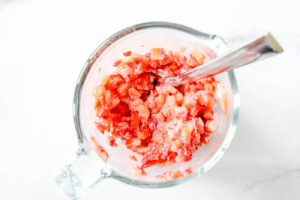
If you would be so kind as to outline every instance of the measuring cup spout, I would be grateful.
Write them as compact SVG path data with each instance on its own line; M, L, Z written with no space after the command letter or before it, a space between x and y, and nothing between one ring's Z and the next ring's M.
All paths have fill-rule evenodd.
M110 168L108 168L105 164L92 149L88 143L88 142L84 141L79 147L78 151L77 151L75 160L69 164L64 167L56 177L56 182L70 198L70 199L75 200L79 199L86 193L100 182L112 176L113 172Z

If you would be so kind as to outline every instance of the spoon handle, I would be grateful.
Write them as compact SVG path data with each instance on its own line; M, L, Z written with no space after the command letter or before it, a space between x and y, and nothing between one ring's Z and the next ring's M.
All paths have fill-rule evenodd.
M279 44L271 34L268 33L252 42L245 45L237 50L231 51L223 56L217 58L206 64L199 66L188 72L176 77L169 77L167 81L174 85L184 84L188 82L194 81L216 75L217 74L235 69L236 68L246 65L252 62L260 60L283 52L283 50Z

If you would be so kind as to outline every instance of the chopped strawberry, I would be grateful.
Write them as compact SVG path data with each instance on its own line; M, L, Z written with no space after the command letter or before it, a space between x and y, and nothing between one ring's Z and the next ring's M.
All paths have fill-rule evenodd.
M94 147L96 151L96 152L101 159L105 162L107 162L109 157L108 153L104 150L102 146L98 144L94 137L91 137L91 140Z
M123 82L124 82L124 81L120 75L111 75L109 79L105 85L105 88L108 90L113 90L117 88L118 88L119 85Z
M126 96L128 94L128 90L130 86L130 84L128 83L121 83L118 88L117 90L121 97L122 96Z
M106 136L110 146L114 147L118 146L116 142L115 143L115 138L112 136Z
M130 159L134 161L137 161L137 158L133 155L129 157L131 158Z
M227 114L228 110L228 103L225 87L221 84L223 83L216 83L216 90L215 88L216 97L218 101L219 102L220 102L222 108L225 114Z
M137 97L141 97L141 93L133 87L129 89L128 92L128 93L130 97L135 97L133 96Z
M175 94L176 103L180 106L180 104L181 106L184 100L183 95L183 94L179 92Z
M162 174L156 176L157 180L162 181L170 181L180 178L184 176L182 172L181 171L177 171L173 172L174 171L170 171L166 172Z
M116 67L122 63L122 60L116 60L113 64L114 67Z
M122 54L127 57L131 55L132 52L131 51L127 51Z
M143 176L147 175L146 170L145 172L144 168L137 167L133 169L135 170L133 171L135 176L142 176L145 175Z
M216 126L217 126L216 120L208 120L205 125L205 131L208 131L206 132L211 133L215 131L216 130Z

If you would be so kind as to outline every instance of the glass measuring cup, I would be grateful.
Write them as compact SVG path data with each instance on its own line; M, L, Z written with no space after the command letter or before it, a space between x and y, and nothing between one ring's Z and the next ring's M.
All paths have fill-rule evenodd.
M136 163L129 158L133 153L126 148L124 144L119 144L118 147L111 147L104 136L96 129L95 124L96 116L94 107L95 103L94 91L95 87L99 85L104 76L113 72L114 68L112 64L114 60L121 56L123 52L130 50L139 53L146 53L152 48L160 47L169 50L177 50L182 47L185 47L187 52L197 49L201 50L203 47L212 51L207 57L213 58L221 55L228 51L228 49L224 41L218 36L205 33L180 25L166 22L150 22L133 26L126 28L111 36L98 47L92 54L87 61L79 77L76 88L74 99L74 119L79 145L77 157L73 163L65 167L56 179L57 184L63 187L64 191L73 199L78 199L87 191L106 178L113 178L132 185L143 187L152 187L152 188L173 186L200 175L204 173L217 163L229 145L234 135L238 118L239 104L238 90L236 80L233 72L219 74L215 78L223 83L226 91L228 102L228 114L224 113L219 104L215 109L219 119L216 131L210 135L210 142L206 145L201 146L193 155L193 157L190 161L163 167L154 166L147 168L147 176L135 176L132 170L136 167ZM169 181L161 181L156 179L156 176L169 171L176 171L188 168L192 169L192 173L183 177ZM93 136L97 142L108 152L109 156L108 162L104 163L98 156L90 143Z

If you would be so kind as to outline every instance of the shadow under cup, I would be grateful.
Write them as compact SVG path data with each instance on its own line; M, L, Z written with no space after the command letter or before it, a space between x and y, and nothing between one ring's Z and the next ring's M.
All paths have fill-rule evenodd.
M78 136L80 143L84 143L94 137L101 146L106 150L109 155L109 159L107 164L102 163L104 168L112 169L112 177L133 185L148 187L163 187L175 185L198 175L202 174L212 167L220 159L230 143L235 133L238 116L239 106L239 100L236 80L233 72L218 74L215 78L223 83L227 93L228 103L228 113L225 115L218 103L214 111L218 114L218 123L217 130L209 136L209 144L203 145L193 154L193 158L188 162L173 165L165 167L154 166L146 168L147 176L134 176L133 170L138 164L129 157L135 155L132 151L128 150L124 144L118 144L118 147L111 147L108 143L104 135L97 130L95 125L96 115L94 107L95 103L94 90L100 84L103 77L112 73L115 69L113 66L113 61L121 57L123 52L130 50L134 53L145 53L149 52L151 48L163 48L167 50L178 50L183 47L186 48L186 53L195 49L201 50L204 47L212 50L216 57L223 54L229 50L223 40L217 36L199 32L184 26L163 22L151 22L130 27L119 32L112 36L98 47L91 56L81 74L79 80L76 90L74 102L75 114L74 118ZM165 172L181 170L192 167L193 173L185 177L166 182L158 181L156 176Z

